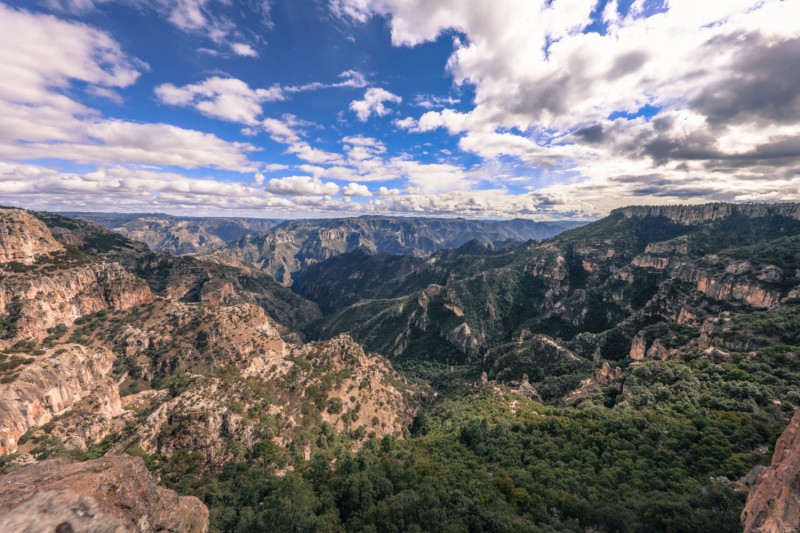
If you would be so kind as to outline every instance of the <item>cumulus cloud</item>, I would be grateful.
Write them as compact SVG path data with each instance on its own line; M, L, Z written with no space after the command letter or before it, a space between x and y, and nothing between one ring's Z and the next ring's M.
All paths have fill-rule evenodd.
M378 195L381 196L396 196L401 194L400 190L396 188L391 189L384 186L380 186L378 191Z
M339 192L339 188L335 183L329 182L323 182L309 176L291 176L289 177L271 179L265 187L265 190L274 194L290 196L301 196L305 195L320 196L328 196L333 195Z
M99 112L84 105L69 96L75 82L79 82L92 94L113 98L120 97L118 91L131 86L148 67L142 62L127 56L116 41L106 33L86 25L10 8L0 3L0 157L12 160L40 158L57 158L83 163L138 163L196 168L207 166L232 170L252 170L247 154L254 149L250 144L228 142L215 135L164 124L143 124L103 118Z
M627 203L765 198L779 197L775 190L796 199L793 176L800 172L800 43L800 3L775 0L738 0L698 3L691 0L672 0L662 4L637 0L627 11L617 2L608 2L598 17L596 0L500 0L491 3L478 0L331 0L332 13L358 24L377 14L388 17L394 45L414 46L437 39L445 32L458 32L446 67L457 85L471 85L475 95L470 111L452 110L453 103L419 96L414 100L427 110L423 115L395 120L396 127L413 132L426 132L441 128L459 137L459 147L488 161L506 157L516 158L537 175L544 171L560 184L538 189L588 199L606 206Z
M549 219L564 218L590 218L597 215L597 210L575 206L554 196L536 194L510 195L505 190L464 191L436 194L404 194L396 189L379 188L379 198L370 198L363 202L350 202L350 196L335 197L335 185L321 182L307 176L297 176L272 180L264 187L258 175L249 183L222 182L209 178L189 177L178 173L116 167L111 167L85 173L64 173L54 169L35 165L0 162L0 187L3 191L4 201L37 209L58 210L92 210L112 205L114 209L132 212L156 209L177 213L200 215L228 211L242 215L281 217L294 215L299 211L322 214L388 214L430 216L512 217L527 216ZM348 184L351 192L363 191L358 184Z
M155 94L161 102L169 105L185 107L193 107L206 116L249 125L258 124L258 119L262 112L262 104L266 102L278 101L284 98L282 91L277 87L266 89L259 88L253 89L246 83L238 79L232 78L211 77L199 83L179 87L169 83L160 85L155 88Z
M108 34L87 25L63 21L55 17L46 15L36 15L0 4L0 98L7 101L35 104L52 103L54 99L64 106L79 111L80 105L63 96L56 98L53 88L66 88L71 80L77 80L92 86L111 88L123 88L132 85L147 67L144 63L127 57L117 42Z
M360 121L366 122L370 116L374 115L381 116L387 115L390 111L384 104L385 102L392 103L402 103L402 98L384 89L372 87L365 92L363 99L351 102L350 106L350 110L355 112Z
M272 197L250 184L242 183L222 182L209 178L195 178L176 173L118 167L103 168L85 173L64 173L54 169L27 164L0 162L0 187L10 202L16 200L25 205L36 203L43 207L65 208L108 206L173 206L204 204L210 207L243 206L262 206L291 207L291 203Z
M367 186L362 184L354 183L350 183L342 188L342 194L346 196L368 197L372 195Z

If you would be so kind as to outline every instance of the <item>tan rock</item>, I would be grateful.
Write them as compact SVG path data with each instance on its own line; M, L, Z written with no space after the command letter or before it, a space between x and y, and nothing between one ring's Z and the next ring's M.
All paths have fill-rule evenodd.
M109 455L92 461L76 462L65 459L54 459L20 468L0 478L0 530L43 533L61 530L35 528L36 523L50 525L58 518L72 527L63 531L103 533L138 532L202 533L208 530L208 510L196 497L180 497L173 491L157 486L141 459L133 457ZM27 529L18 529L17 525L24 525Z
M800 411L798 411L776 444L770 467L761 473L754 489L749 495L741 517L745 533L788 533L800 531Z
M63 246L56 241L45 224L35 217L25 211L17 209L0 209L0 263L17 262L30 265L39 256L63 250Z
M102 415L109 419L120 414L122 410L118 388L110 375L115 357L108 349L96 349L72 344L51 349L42 356L36 356L33 362L23 367L19 375L11 383L0 384L0 455L12 453L17 450L19 438L30 429L38 427L69 410L83 399L90 397L95 399L95 414ZM100 438L104 435L94 435Z
M46 274L32 273L21 276L10 276L0 280L0 314L14 314L17 333L7 344L19 338L43 338L48 329L61 324L69 325L81 316L108 309L123 309L152 301L154 297L146 282L129 273L116 263L96 262Z

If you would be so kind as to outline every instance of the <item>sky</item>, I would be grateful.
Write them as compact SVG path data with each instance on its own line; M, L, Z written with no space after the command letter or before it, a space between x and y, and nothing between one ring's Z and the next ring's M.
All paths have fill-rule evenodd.
M622 205L800 200L800 0L0 0L0 204L58 211L110 211L284 218L364 215L455 216L475 218L592 219Z

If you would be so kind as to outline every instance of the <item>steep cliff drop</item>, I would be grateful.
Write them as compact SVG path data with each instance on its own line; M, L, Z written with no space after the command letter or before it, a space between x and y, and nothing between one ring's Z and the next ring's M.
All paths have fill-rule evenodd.
M741 515L745 533L787 533L800 531L800 411L798 411L776 444L771 465L760 476L756 486L749 496L744 510Z

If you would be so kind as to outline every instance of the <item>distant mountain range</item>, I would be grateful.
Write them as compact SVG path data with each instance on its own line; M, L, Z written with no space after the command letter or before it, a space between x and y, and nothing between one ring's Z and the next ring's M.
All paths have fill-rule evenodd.
M279 220L252 218L220 217L184 217L161 214L138 214L92 213L72 212L63 215L93 222L136 241L144 242L153 250L177 255L192 254L214 250L223 247L228 242L239 238L249 233L265 231L279 224Z
M278 281L291 286L293 273L334 256L357 249L372 253L408 254L415 256L423 256L444 248L454 248L473 240L492 246L503 246L511 243L552 237L568 229L580 226L584 222L539 222L523 219L495 221L429 218L373 217L285 221L264 232L245 235L232 242L215 254L219 257L230 258L259 267L269 273Z

